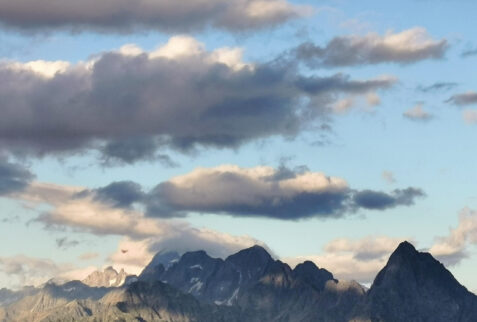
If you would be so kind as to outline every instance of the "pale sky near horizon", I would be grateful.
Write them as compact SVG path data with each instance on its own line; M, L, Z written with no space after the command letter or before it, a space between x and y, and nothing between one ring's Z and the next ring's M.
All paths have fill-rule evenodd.
M477 61L476 2L439 0L361 1L228 0L185 1L183 7L171 0L86 1L76 4L71 0L47 1L38 9L33 0L18 0L14 6L0 0L0 253L0 287L18 288L23 285L40 284L53 277L80 278L89 272L110 265L137 274L155 252L165 249L183 251L204 249L214 256L224 256L257 243L265 244L275 256L292 264L308 258L341 278L370 283L398 243L406 239L441 260L463 285L476 292L477 238L477 152L477 82L474 71Z

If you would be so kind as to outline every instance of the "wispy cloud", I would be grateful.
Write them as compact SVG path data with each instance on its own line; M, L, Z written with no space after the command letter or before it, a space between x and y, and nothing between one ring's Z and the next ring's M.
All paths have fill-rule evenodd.
M333 38L326 46L322 47L316 45L310 42L302 44L295 50L297 57L311 67L332 67L366 65L385 63L389 63L408 64L427 59L439 59L443 57L448 47L447 39L434 40L424 28L417 27L397 33L391 31L382 36L375 33L371 33L364 36L344 36Z

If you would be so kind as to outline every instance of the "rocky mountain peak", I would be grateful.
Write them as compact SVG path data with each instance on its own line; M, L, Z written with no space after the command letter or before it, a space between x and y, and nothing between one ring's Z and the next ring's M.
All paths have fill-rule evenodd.
M453 276L440 262L433 258L431 254L417 251L410 242L402 242L391 255L387 264L378 274L373 284L367 294L365 309L373 321L409 321L410 316L414 316L416 321L472 321L471 316L477 316L477 298L456 280Z
M243 264L248 264L260 266L263 266L274 260L273 259L270 254L261 246L256 245L249 248L241 250L237 253L230 256L225 261L243 266Z
M118 273L113 267L109 266L102 271L96 271L87 276L82 282L83 283L91 287L118 287L123 285L128 275L122 268Z
M330 280L336 281L334 278L333 274L326 270L318 268L315 263L310 261L306 261L298 265L297 265L293 271L298 278L318 291L322 291L325 287L326 282Z

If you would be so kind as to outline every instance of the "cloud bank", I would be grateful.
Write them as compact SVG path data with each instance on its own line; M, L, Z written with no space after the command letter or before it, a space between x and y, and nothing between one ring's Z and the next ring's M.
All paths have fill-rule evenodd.
M188 151L201 147L235 148L249 141L277 136L291 138L326 121L334 102L347 95L364 95L392 87L396 79L389 76L365 80L352 80L349 76L340 74L324 77L301 75L294 63L278 61L270 63L250 63L242 61L242 51L237 48L221 48L208 52L202 44L188 36L176 36L154 51L146 52L132 44L117 51L105 52L89 61L71 65L64 62L38 62L30 63L0 62L0 114L0 149L16 155L58 155L93 149L98 150L106 163L114 162L131 163L141 160L158 159L170 164L172 160L157 151L171 150Z
M313 10L310 6L294 5L285 0L184 0L180 1L172 0L84 0L80 1L68 0L44 0L40 2L33 0L0 0L0 23L5 27L30 32L65 30L74 32L87 31L118 33L126 33L155 30L165 32L187 32L200 31L209 27L235 32L254 30L273 26L284 23L290 20L312 14Z

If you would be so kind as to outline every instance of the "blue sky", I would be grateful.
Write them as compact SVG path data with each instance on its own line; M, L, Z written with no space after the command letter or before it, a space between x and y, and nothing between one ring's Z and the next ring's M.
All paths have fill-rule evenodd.
M0 14L0 82L18 85L18 92L28 98L31 106L23 107L23 101L0 91L0 111L12 120L0 124L0 161L32 174L20 189L11 189L1 197L0 232L5 242L0 245L0 287L18 287L24 284L38 283L55 276L80 277L93 269L109 265L135 272L158 250L176 245L181 252L202 246L214 256L221 256L257 242L265 244L276 256L293 264L304 258L311 258L321 267L328 268L340 278L354 278L368 284L399 241L410 238L420 249L428 250L445 263L461 282L471 290L477 290L477 280L472 269L477 263L477 196L475 185L477 181L475 145L477 118L463 117L476 112L477 80L473 76L477 55L461 55L477 49L474 13L477 7L474 1L344 1L289 1L287 10L306 8L306 13L292 18L279 16L272 24L265 17L258 28L232 27L228 19L222 26L211 23L217 18L205 16L205 28L158 27L141 25L133 30L122 30L120 21L104 30L87 21L71 32L71 26L48 25L49 16L41 23L22 18L13 21ZM63 137L61 124L52 130L41 121L17 115L10 111L26 108L46 110L47 117L56 119L62 112L34 103L55 104L64 97L54 80L81 67L84 62L104 61L126 44L134 44L148 55L178 36L188 47L202 44L196 63L208 69L215 50L222 48L242 48L240 63L252 64L250 73L270 66L300 79L322 77L329 83L333 75L349 75L349 79L364 81L387 75L386 84L364 90L334 92L329 96L297 94L285 109L310 108L314 115L290 135L253 111L250 122L260 121L270 127L271 135L245 131L246 140L237 144L193 143L192 150L182 150L171 143L162 144L153 152L169 158L173 166L157 157L112 164L105 163L97 148L119 132L121 139L128 138L127 119L117 119L118 129L103 136L89 133L90 124L78 126L78 131L92 140L78 147L70 136L64 135L67 148L59 150L41 144L56 144ZM368 50L387 37L407 32L422 35L405 42L389 42L381 60L331 66L324 63L312 66L294 54L301 44L308 43L323 48L335 38L366 42L366 51L345 50L348 56L369 54ZM309 206L315 213L300 214L303 204L291 202L287 197L316 193L315 198L322 198L324 191L290 186L277 179L278 192L263 177L247 172L261 166L271 167L267 171L288 170L314 187L317 173L345 180L348 189L330 192L332 197L343 198L345 204L325 210L312 199ZM232 82L226 90L238 90L225 101L235 110L219 116L224 124L231 124L255 105L233 101L248 90L273 101L292 87L292 83L279 84L282 92L260 84L235 88ZM51 82L52 93L42 95L43 86L30 90L14 77L40 77L25 64L37 60L70 62L70 66L41 81ZM135 182L141 189L141 197L123 208L112 205L125 194L102 200L101 189L115 182ZM289 209L285 219L278 218L279 208L256 207L248 198L248 190L254 192L268 203L275 198ZM393 203L371 207L359 203L355 197L360 193L382 193ZM180 123L165 139L181 138L181 126L194 128L196 137L204 131L225 131L219 126ZM120 93L104 92L92 108L92 117L104 113L101 103ZM154 227L153 233L117 228L144 221L145 226ZM27 134L35 127L45 129L45 141L37 141ZM126 102L122 108L136 116L145 97L130 105ZM55 184L53 197L37 197L46 184ZM169 96L189 96L179 88L178 92L158 94L155 99L169 101ZM285 2L268 0L267 14L272 15ZM89 211L106 220L94 223L80 214ZM403 202L398 193L410 187L423 193L407 195ZM189 184L204 190L201 201L187 188ZM183 107L184 118L198 101L190 98ZM369 261L358 261L358 249L373 254ZM404 117L405 112L417 106L427 113ZM459 104L448 99L469 93L467 103ZM275 59L285 59L289 69L268 64ZM28 138L17 146L11 133ZM239 170L220 171L222 165L235 165ZM126 70L124 82L139 76ZM235 9L241 22L252 18ZM150 212L151 202L159 203L159 211ZM238 67L225 64L234 77ZM180 66L190 61L174 56ZM120 52L126 69L129 56ZM421 90L436 84L446 84L436 89ZM209 88L211 97L224 95ZM142 82L159 82L157 75ZM129 252L122 258L120 250L127 247ZM237 193L233 198L220 190ZM338 104L344 104L344 111L336 110ZM32 148L43 149L40 156ZM49 101L43 97L58 94ZM309 107L303 102L315 99ZM87 191L81 198L74 194ZM124 88L136 88L137 82ZM250 83L256 78L243 78ZM235 181L227 181L231 173ZM319 129L324 122L328 129ZM63 192L69 197L58 198ZM183 175L183 181L173 181Z

